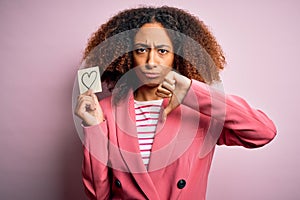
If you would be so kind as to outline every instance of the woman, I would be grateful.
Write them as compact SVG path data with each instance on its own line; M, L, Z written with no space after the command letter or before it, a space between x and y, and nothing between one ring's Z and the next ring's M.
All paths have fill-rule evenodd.
M250 148L260 147L270 142L276 134L276 128L270 119L263 113L250 107L242 98L224 94L208 86L220 81L218 72L224 67L225 61L221 48L206 26L194 16L180 9L169 7L143 7L122 11L100 27L91 38L85 51L84 62L85 67L99 65L102 73L102 81L106 83L113 93L99 102L97 96L90 90L79 96L75 113L82 119L85 138L84 145L83 180L87 195L92 199L205 199L208 175L214 151L214 144L238 145Z

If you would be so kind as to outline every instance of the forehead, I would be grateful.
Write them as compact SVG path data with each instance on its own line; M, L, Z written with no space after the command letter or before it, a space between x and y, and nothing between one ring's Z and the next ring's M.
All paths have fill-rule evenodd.
M135 36L135 43L140 43L138 42L145 43L157 43L161 44L162 43L171 44L171 41L166 31L161 24L157 23L147 23L149 24L144 24L139 30Z

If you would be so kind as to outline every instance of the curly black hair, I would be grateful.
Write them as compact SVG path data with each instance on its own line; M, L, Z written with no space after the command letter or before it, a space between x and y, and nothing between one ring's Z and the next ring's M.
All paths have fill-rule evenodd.
M124 74L134 67L133 64L132 47L135 34L140 27L147 23L159 23L167 30L174 47L174 56L173 69L186 77L210 84L216 81L220 80L219 73L226 63L222 49L209 29L204 23L195 16L184 10L173 7L164 6L160 7L144 7L129 9L120 12L105 23L94 33L89 40L83 56L84 67L99 66L102 76L101 80L107 84L110 90L116 88L116 84ZM118 102L122 97L131 88L133 83L129 80L125 78L122 84L118 84L118 93L116 102Z

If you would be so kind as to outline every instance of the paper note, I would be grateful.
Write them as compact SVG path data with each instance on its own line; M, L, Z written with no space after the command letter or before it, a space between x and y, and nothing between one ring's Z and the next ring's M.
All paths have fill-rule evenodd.
M98 66L95 67L87 68L79 70L78 71L78 79L80 94L84 93L85 92L90 89L93 90L94 93L101 92L102 90L101 83L100 74Z

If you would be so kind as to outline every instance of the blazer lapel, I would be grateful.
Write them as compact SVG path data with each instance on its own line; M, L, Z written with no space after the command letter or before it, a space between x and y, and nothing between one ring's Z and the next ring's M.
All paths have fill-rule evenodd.
M186 152L193 142L199 128L199 113L193 111L189 108L187 108L181 105L173 110L167 117L165 122L159 120L157 127L151 154L150 158L148 171L154 183L159 182L159 178L163 175L166 168L182 156ZM163 104L160 115L162 120L163 109L168 105L168 99L164 99ZM156 173L151 173L152 171L156 171ZM152 176L152 174L156 174Z
M128 169L128 172L132 174L133 177L139 186L142 191L144 192L148 199L159 199L159 196L150 176L149 175L143 162L141 157L137 135L135 115L134 105L134 101L133 96L131 91L125 100L124 98L120 103L120 104L115 107L115 117L117 128L117 134L119 150Z
M172 157L176 144L176 140L177 132L179 129L181 123L180 118L180 109L176 109L174 110L167 116L166 121L163 121L163 113L164 109L168 104L168 99L164 99L160 113L160 115L157 126L154 140L151 153L148 169L149 172L159 170L160 170L162 174L163 172L168 165L174 161Z

